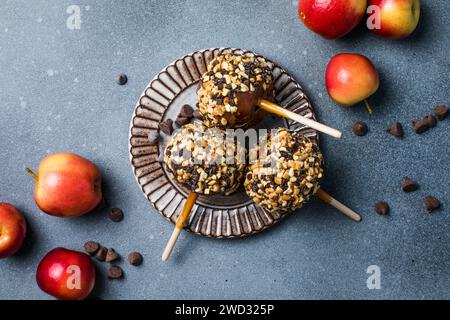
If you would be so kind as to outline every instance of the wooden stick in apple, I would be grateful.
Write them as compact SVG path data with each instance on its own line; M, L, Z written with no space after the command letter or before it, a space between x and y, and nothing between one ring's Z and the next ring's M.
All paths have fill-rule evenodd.
M321 188L319 189L318 189L315 195L323 201L329 204L351 219L359 223L362 219L360 215L339 201L334 198L326 192Z
M242 55L230 53L224 53L219 55L208 64L207 70L202 76L198 91L198 99L199 111L203 115L205 124L210 127L218 126L224 128L249 127L262 119L265 111L287 118L300 123L336 138L341 138L343 133L309 118L304 117L279 106L273 102L274 96L272 73L272 68L264 58L251 55Z
M291 111L281 107L267 100L262 99L258 101L258 106L269 112L277 115L297 122L309 127L338 139L342 138L342 132L313 120L309 118L304 117Z
M272 145L276 143L277 149L267 155L261 152L261 147L257 146L250 150L251 163L248 167L244 186L248 195L257 205L270 212L289 212L301 208L304 203L310 199L312 195L316 195L322 200L331 205L355 221L361 221L361 216L338 201L321 189L319 183L323 175L323 156L316 144L299 132L289 130L284 127L270 133L264 150L273 150ZM280 149L289 151L281 154Z
M184 126L172 136L164 152L164 160L168 169L178 183L189 189L190 193L169 241L162 255L162 260L167 261L184 226L199 195L209 196L215 194L222 194L227 195L237 191L244 177L246 149L238 143L223 143L226 141L225 131L218 129L209 129L201 123L195 122Z
M165 263L169 258L171 253L182 230L184 228L193 207L198 197L198 193L191 192L189 195L183 208L183 210L176 223L176 225L170 238L166 246L162 255L162 259Z

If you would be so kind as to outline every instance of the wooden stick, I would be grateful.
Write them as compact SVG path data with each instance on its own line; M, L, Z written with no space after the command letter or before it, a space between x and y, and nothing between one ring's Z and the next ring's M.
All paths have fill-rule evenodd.
M320 189L316 192L316 196L318 197L325 202L329 204L344 214L351 219L357 222L359 222L362 220L361 216L340 202L335 199L327 193L321 189Z
M170 238L162 255L162 259L165 263L168 260L178 238L185 225L185 224L198 197L198 193L191 192L188 197L182 212L177 222L173 232Z
M313 120L300 115L279 106L267 100L262 99L257 103L261 108L271 113L273 113L279 116L293 120L300 123L331 136L339 139L342 138L342 132Z

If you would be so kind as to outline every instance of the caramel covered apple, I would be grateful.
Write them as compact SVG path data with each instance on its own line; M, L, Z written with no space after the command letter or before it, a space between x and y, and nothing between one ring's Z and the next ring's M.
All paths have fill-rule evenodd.
M227 143L225 132L217 128L208 128L199 122L194 122L186 125L172 137L167 146L164 157L164 161L177 182L188 187L193 192L204 195L217 194L223 194L227 195L233 193L238 188L242 181L245 167L245 148L237 143Z
M198 94L199 111L203 115L205 125L210 127L214 126L225 127L242 127L251 125L261 121L265 114L264 110L257 108L258 101L263 98L269 100L273 100L272 72L271 68L264 58L250 55L240 55L227 53L220 55L213 59L207 67L207 72L202 76Z
M266 145L259 145L249 151L250 159L256 159L249 167L244 184L247 194L260 206L270 212L281 212L292 211L301 207L319 188L319 181L323 175L323 157L317 145L299 132L291 132L285 128L279 128L269 133Z

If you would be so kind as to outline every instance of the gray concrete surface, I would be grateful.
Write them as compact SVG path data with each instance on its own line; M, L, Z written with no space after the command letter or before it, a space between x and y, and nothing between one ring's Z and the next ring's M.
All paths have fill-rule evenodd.
M86 240L96 240L113 247L123 255L136 249L145 255L145 264L137 269L122 261L127 276L123 281L108 282L105 278L106 265L99 265L100 276L94 295L104 299L323 299L423 299L450 298L449 166L450 162L449 119L423 135L414 135L409 121L427 114L437 103L449 104L450 42L448 16L450 4L447 0L424 0L421 24L413 36L404 41L394 42L380 38L360 27L342 40L326 41L307 30L297 17L297 0L224 1L191 0L181 1L79 1L82 22L80 31L66 28L67 8L74 1L2 0L0 7L0 200L16 204L25 214L31 229L25 248L15 257L0 261L0 299L48 299L35 283L35 268L46 252L57 246L80 250ZM345 132L342 142L322 135L322 148L327 161L325 189L365 216L362 223L353 223L317 199L265 233L242 240L211 240L184 233L168 265L161 262L160 255L173 227L153 210L141 193L130 168L127 143L129 124L135 102L149 81L164 65L193 50L215 46L227 46L247 48L266 55L288 69L304 87L315 105L320 120ZM71 220L53 218L40 212L33 201L33 182L24 171L25 166L37 167L43 156L60 151L76 152L96 162L103 172L108 204L124 209L127 218L117 225L107 219L107 211ZM370 116L361 105L347 110L334 105L326 95L323 72L330 57L339 52L360 52L370 57L381 72L381 90L370 100L376 111ZM381 290L369 290L366 285L369 265L381 267ZM442 209L430 215L424 210L423 199L428 193L442 200ZM420 182L420 190L406 195L399 186L404 174ZM405 126L405 139L398 140L384 132L395 119ZM373 204L381 198L391 204L391 216L383 217L374 213ZM355 137L350 128L357 120L367 121L370 131L366 137ZM129 75L129 84L120 88L113 79L121 71Z

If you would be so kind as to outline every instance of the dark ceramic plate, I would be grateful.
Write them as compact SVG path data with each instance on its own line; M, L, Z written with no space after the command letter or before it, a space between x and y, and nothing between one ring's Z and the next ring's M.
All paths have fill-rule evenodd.
M158 146L150 146L147 136L150 131L158 130L158 124L168 118L175 119L184 103L195 106L197 97L196 92L197 85L209 62L221 52L231 52L259 56L252 52L246 50L226 48L210 48L189 54L175 61L162 70L149 84L140 98L135 108L131 123L129 142L131 162L136 179L146 197L160 214L170 221L175 222L181 212L186 200L189 191L175 182L166 171L165 165L158 161L159 154L164 151L168 138L164 134ZM262 231L271 226L283 218L286 214L269 213L252 203L242 189L230 196L200 196L191 213L187 229L192 232L199 235L216 238L232 238L248 236ZM288 74L282 67L267 59L273 67L274 86L278 104L292 111L307 117L315 119L314 111L300 84ZM317 132L302 125L268 115L264 121L258 126L270 129L276 126L285 126L293 130L299 130L309 137L317 139Z

